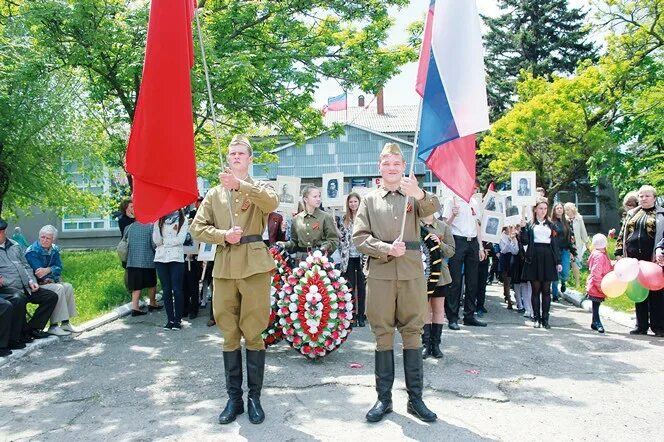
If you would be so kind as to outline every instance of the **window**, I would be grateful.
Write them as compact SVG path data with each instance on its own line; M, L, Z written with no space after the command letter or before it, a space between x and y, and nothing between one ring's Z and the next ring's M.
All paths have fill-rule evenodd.
M309 156L310 156L314 154L314 148L313 144L306 144L305 149L306 147L306 155Z
M571 202L575 204L579 213L585 217L599 217L599 201L597 195L598 191L597 187L583 181L572 183L571 187L560 191L556 194L555 201L564 203Z
M335 153L335 143L328 143L328 154L330 155L334 155Z
M62 231L94 231L113 230L118 228L117 220L113 219L110 215L105 216L101 214L90 214L86 215L80 214L65 214L62 221ZM110 185L110 179L107 172L102 179L91 181L77 171L77 166L69 161L65 166L65 170L70 173L72 182L76 184L79 189L85 189L97 195L99 195L109 191Z

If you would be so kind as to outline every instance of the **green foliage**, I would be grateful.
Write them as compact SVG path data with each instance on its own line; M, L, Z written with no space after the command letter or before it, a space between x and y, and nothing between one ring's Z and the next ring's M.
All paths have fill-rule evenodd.
M488 73L488 95L493 119L500 117L514 102L517 82L522 71L528 72L536 77L552 78L553 74L572 74L580 61L595 58L595 50L589 40L589 29L583 24L586 14L577 8L569 8L568 0L500 0L498 4L503 13L495 18L483 16L483 20L489 28L489 32L484 36L487 55L485 59Z
M71 320L76 323L81 323L97 317L130 300L131 298L124 285L124 270L121 266L116 253L108 250L99 250L95 251L62 251L63 269L63 279L74 286L76 303L79 315Z
M211 0L199 2L202 26L222 146L237 132L256 134L259 128L267 127L298 143L325 130L320 112L312 107L314 93L322 78L335 78L342 89L357 85L368 92L376 92L399 70L399 66L416 59L415 49L404 45L385 47L391 21L387 7L407 5L408 0L368 0L356 1L324 0L306 1L298 0L276 1ZM34 0L22 10L34 39L58 69L72 69L83 80L91 111L104 126L109 144L105 159L110 165L121 166L130 122L134 112L143 62L149 2L145 1L115 0ZM218 171L218 153L212 130L211 115L200 56L199 41L194 22L195 64L192 77L197 159L203 176L214 179ZM262 154L275 143L267 141L256 146L257 161L271 160L270 156Z
M36 205L82 212L99 208L101 199L89 192L80 190L70 181L62 178L68 176L63 158L73 161L89 164L82 173L90 177L98 177L101 171L98 154L103 145L100 127L86 117L80 98L82 91L80 83L71 71L62 70L55 72L42 51L37 48L27 34L24 22L16 14L20 7L17 2L13 7L6 6L0 12L8 14L0 17L0 212L4 212L4 217L11 217L18 208L27 208Z
M663 22L664 0L611 0L597 5L609 31L606 53L595 63L586 62L579 65L575 76L567 78L553 76L549 79L527 74L517 88L519 101L512 110L494 124L491 132L482 142L480 153L494 157L489 168L496 174L506 176L511 171L525 168L537 170L539 180L553 197L558 190L588 173L593 183L606 176L621 193L637 188L645 182L661 187L664 180L662 172L662 119L664 115L662 53L664 42Z

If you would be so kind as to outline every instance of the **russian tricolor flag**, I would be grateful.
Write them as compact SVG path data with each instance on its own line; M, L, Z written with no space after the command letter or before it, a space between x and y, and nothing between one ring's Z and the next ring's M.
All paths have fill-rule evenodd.
M347 95L348 94L344 93L337 96L328 98L328 102L326 110L331 111L339 111L347 109Z
M475 0L431 0L425 24L424 35L421 48L416 88L417 93L423 97L419 132L418 155L439 179L464 200L469 201L473 191L476 173L475 168L475 133L489 129L489 125L484 62L479 17Z

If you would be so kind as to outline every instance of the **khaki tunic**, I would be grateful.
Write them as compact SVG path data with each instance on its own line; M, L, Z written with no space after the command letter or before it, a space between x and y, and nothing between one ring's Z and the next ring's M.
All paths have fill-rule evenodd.
M420 250L407 250L403 256L399 257L388 256L392 243L399 235L406 196L400 191L390 191L384 188L379 188L367 194L362 200L355 219L352 239L359 252L369 256L367 279L367 316L376 340L376 351L385 351L393 349L395 327L401 333L404 349L418 349L421 344L421 335L428 309L426 286ZM425 192L425 197L417 202L411 198L408 206L403 241L420 242L420 218L434 213L441 206L435 195Z
M225 240L225 233L232 228L229 212L229 207L233 210L235 225L243 229L242 236L257 235L262 238L269 214L275 210L279 203L276 192L269 186L254 183L248 176L240 185L238 191L230 191L231 200L228 199L226 190L221 186L216 186L208 192L197 212L190 229L193 238L201 242L217 244L213 273L214 281L213 309L216 322L224 338L224 351L233 351L239 349L241 337L244 336L246 348L250 350L264 350L264 345L261 334L268 324L270 311L270 272L275 266L274 261L263 241L252 242L244 244L228 244Z
M455 254L455 241L450 227L442 221L434 219L434 225L423 224L424 227L430 232L437 235L441 240L439 245L443 258L450 258ZM441 274L438 282L435 286L444 286L450 284L452 280L449 270L447 261L443 259L441 269Z
M302 248L313 248L328 252L330 254L334 253L339 244L339 239L334 224L334 220L331 215L317 208L312 214L308 214L305 210L294 216L291 229L291 240L285 243L285 248L289 250L293 250L297 247Z
M229 212L226 190L221 186L217 186L209 190L199 208L190 228L192 238L202 242L218 245L214 263L213 278L240 279L259 273L269 272L275 267L273 258L262 241L243 244L230 245L225 243L225 233L232 228ZM250 176L245 181L241 181L239 191L229 191L232 199L230 205L233 211L236 225L243 229L242 236L257 235L262 237L269 214L279 206L278 198L274 190L268 186L254 183Z
M356 216L352 239L359 252L370 256L367 278L390 280L407 280L423 277L423 270L421 254L420 250L407 250L404 256L397 258L388 255L394 241L400 233L405 195L399 191L392 192L382 187L367 194L362 200ZM429 192L425 192L425 199L416 202L413 210L412 205L413 197L410 204L411 210L407 213L403 241L420 241L420 218L433 214L441 207L437 197Z

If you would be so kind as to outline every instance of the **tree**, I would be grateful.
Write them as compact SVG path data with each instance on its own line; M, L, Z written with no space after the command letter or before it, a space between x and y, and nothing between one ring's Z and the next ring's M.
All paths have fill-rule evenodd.
M387 7L406 5L408 0L298 0L276 1L209 0L199 1L204 40L206 44L213 94L223 141L227 141L233 132L251 132L261 127L268 127L295 141L301 141L324 130L320 112L312 107L314 92L322 77L335 78L345 90L356 84L369 92L377 92L387 80L399 71L399 66L416 58L416 51L407 45L384 47L391 21ZM34 0L24 7L34 38L61 68L77 69L84 77L89 98L100 104L103 119L116 149L112 156L120 163L124 153L124 144L114 140L126 140L138 93L145 43L148 3L125 0ZM197 62L192 75L198 161L215 165L217 154L212 145L210 115L198 47Z
M12 217L18 209L26 209L32 206L67 208L74 211L84 211L98 208L99 198L84 190L79 190L75 184L62 178L68 174L62 157L77 161L88 160L87 176L93 176L97 171L95 157L97 150L89 144L99 144L95 137L97 129L84 118L77 107L80 102L73 98L80 90L80 86L75 79L64 72L52 73L43 53L36 49L26 34L24 24L16 14L20 3L10 3L0 10L0 213Z
M595 53L592 43L588 42L589 32L582 24L587 14L576 8L569 8L567 0L498 0L499 7L504 13L497 18L482 17L489 29L485 36L486 62L488 77L488 95L492 120L499 118L512 106L515 98L516 84L522 71L529 72L534 76L552 79L554 74L562 75L574 73L579 62L586 59L594 59Z
M662 119L664 108L661 98L664 89L662 49L664 45L664 0L610 0L599 5L604 24L610 32L607 39L607 50L597 63L582 63L572 78L553 77L551 81L545 78L528 75L518 86L519 102L494 125L490 133L482 142L480 153L494 156L489 169L505 177L510 171L525 168L537 170L539 181L548 189L551 198L558 191L589 171L591 179L596 182L602 177L608 178L619 191L636 188L645 182L662 186Z

